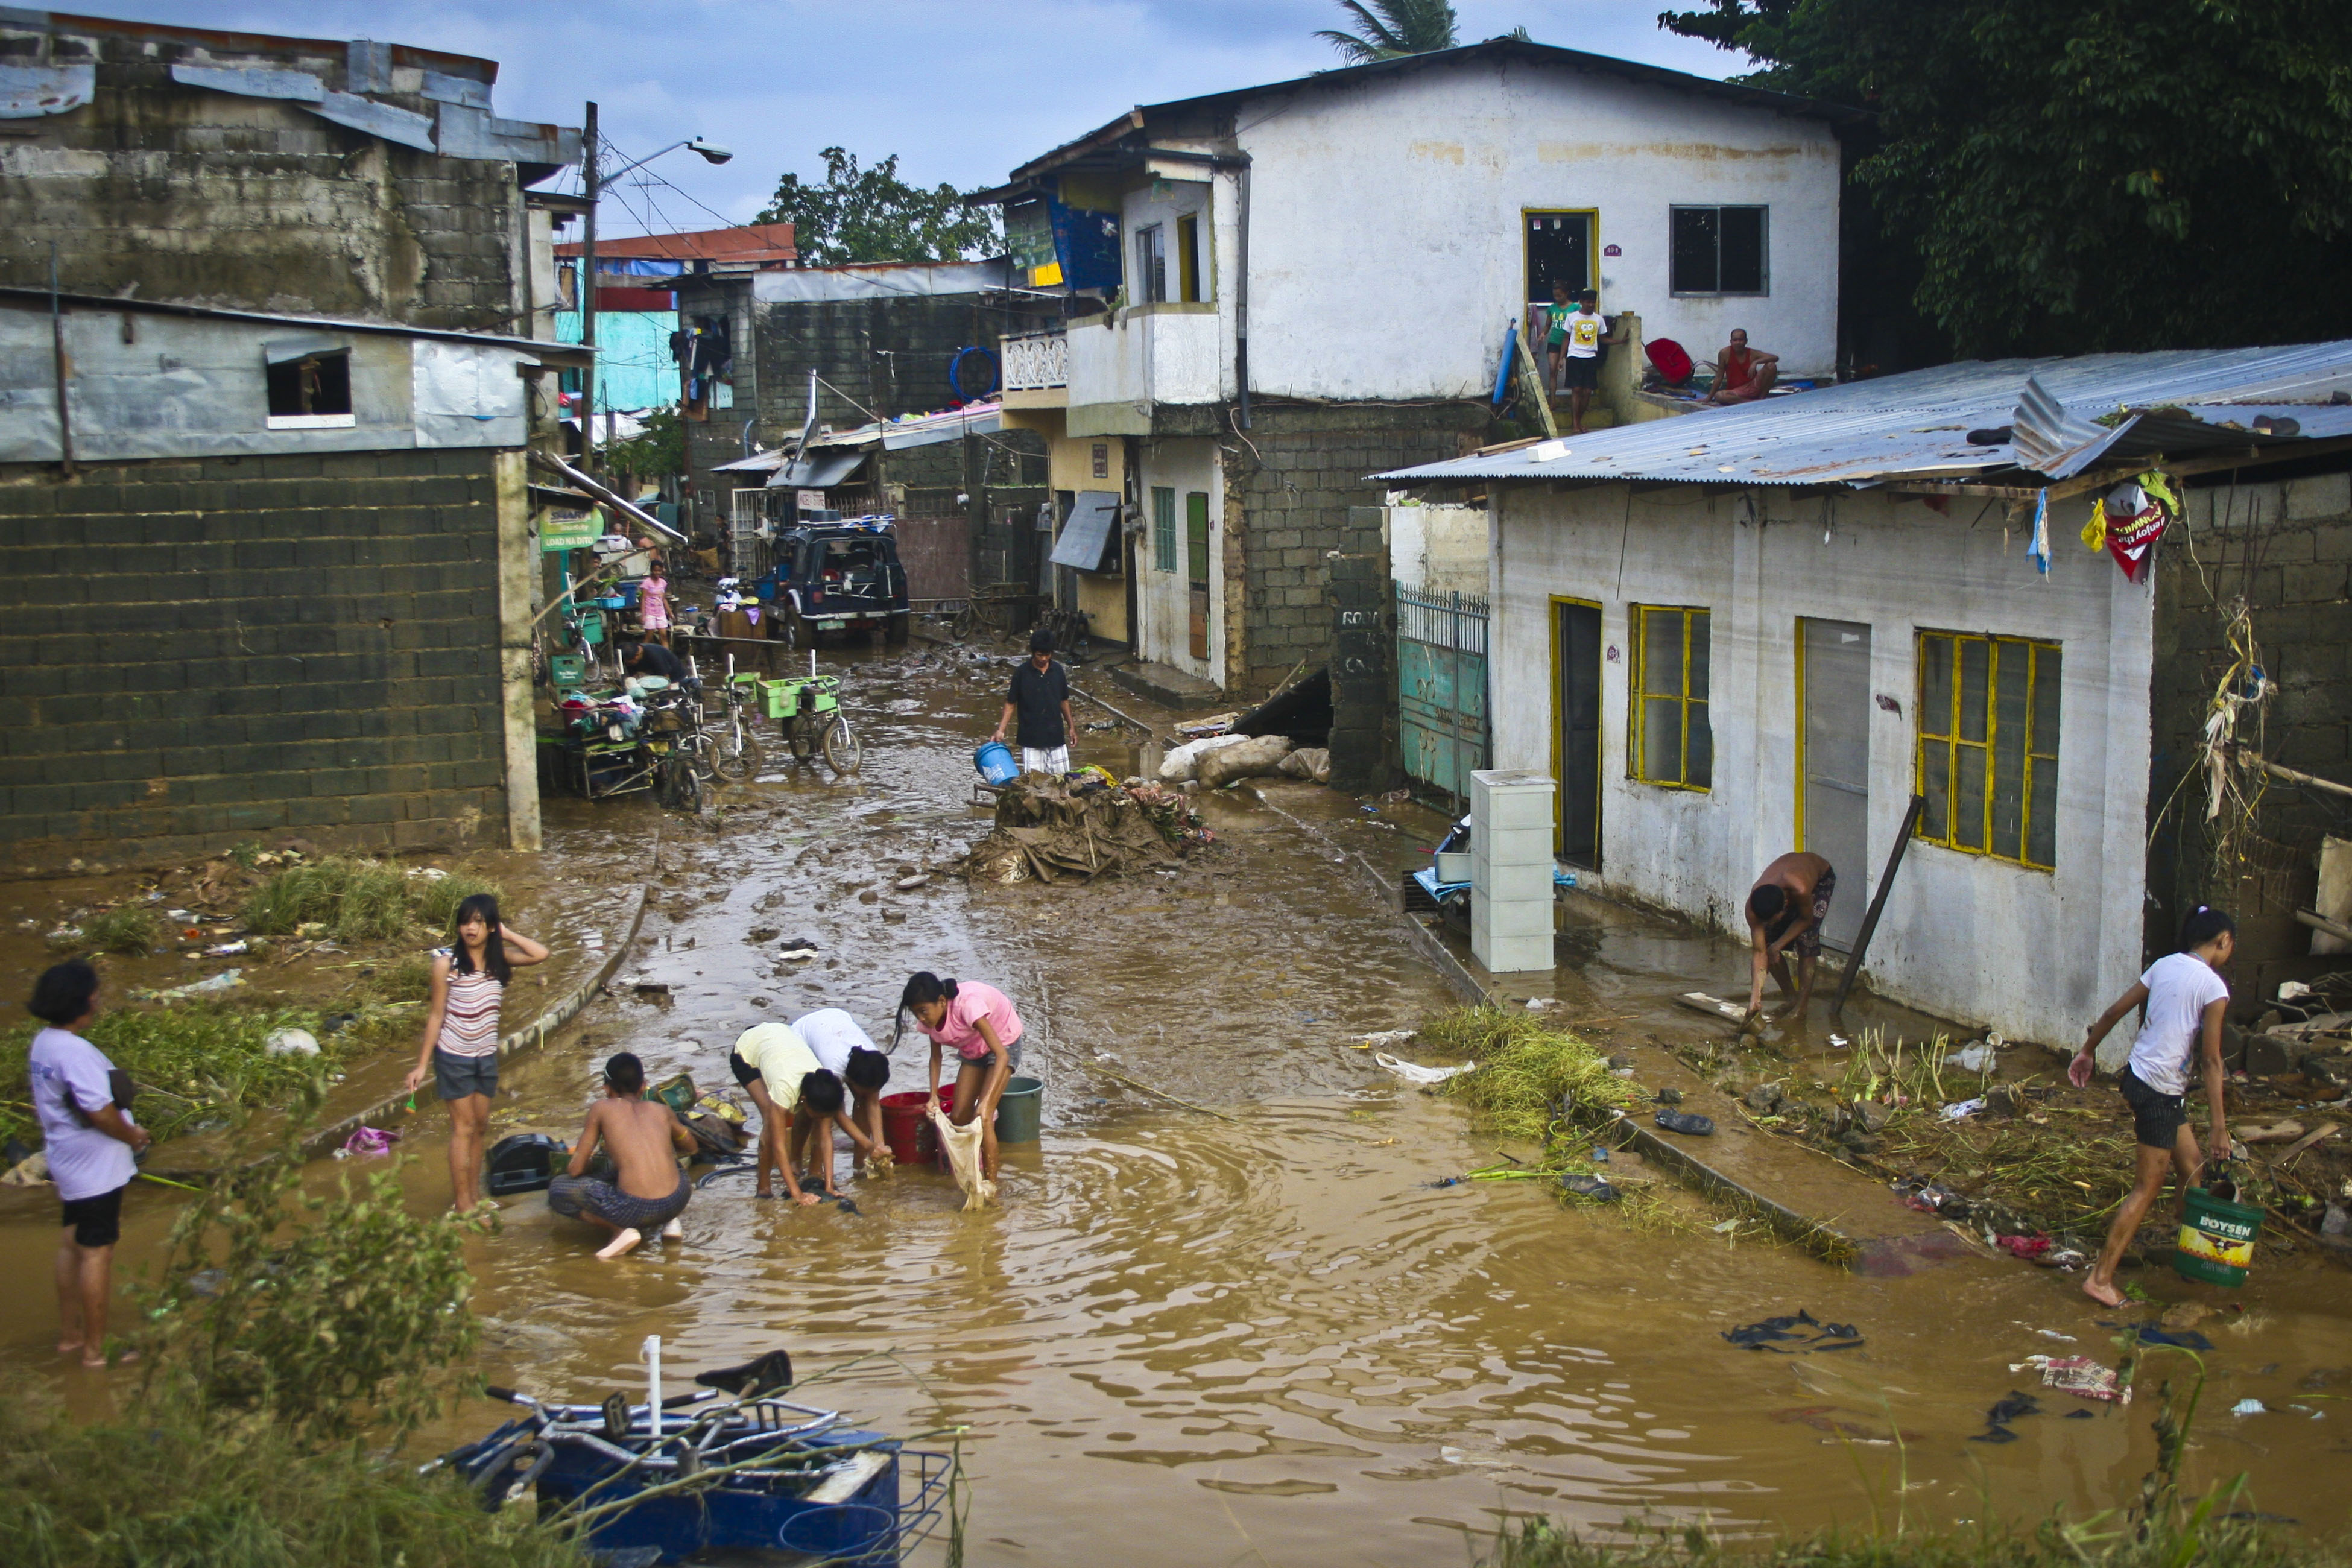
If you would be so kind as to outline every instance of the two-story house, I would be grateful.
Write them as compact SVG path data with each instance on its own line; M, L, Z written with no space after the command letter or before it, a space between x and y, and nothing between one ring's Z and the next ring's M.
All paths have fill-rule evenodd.
M1174 684L1247 692L1328 657L1335 616L1328 582L1351 506L1379 505L1385 492L1363 475L1462 454L1486 442L1506 328L1560 280L1706 353L1742 327L1792 375L1829 373L1835 355L1841 109L1629 62L1507 38L1135 110L1018 168L988 199L1003 204L1018 285L1064 295L1065 325L1005 345L1006 423L1040 430L1051 442L1050 482L1087 528L1056 556L1077 574L1077 602L1105 622L1133 616L1131 641Z

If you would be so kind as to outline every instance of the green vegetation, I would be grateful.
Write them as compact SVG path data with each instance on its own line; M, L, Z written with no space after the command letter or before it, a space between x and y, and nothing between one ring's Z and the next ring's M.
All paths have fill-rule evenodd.
M1480 1568L2340 1568L2352 1560L2342 1545L2310 1541L2249 1521L2213 1519L2210 1514L2190 1525L2136 1533L2111 1516L2072 1524L2053 1518L2028 1527L1870 1533L1833 1531L1764 1543L1716 1543L1698 1527L1606 1543L1583 1540L1540 1520L1505 1532L1483 1557Z
M499 895L497 885L460 873L435 879L411 875L397 864L357 858L331 858L287 868L273 874L247 898L242 918L250 930L264 935L292 935L306 924L321 924L335 940L344 942L392 940L407 934L419 923L436 934L447 935L457 905L477 891Z
M1352 16L1351 31L1318 30L1314 37L1331 44L1349 65L1360 65L1457 47L1457 17L1450 0L1370 0L1370 7L1357 0L1337 0Z
M158 916L150 910L135 906L117 909L95 915L82 921L81 937L76 946L84 951L142 956L163 945L165 929Z
M157 1009L119 1009L101 993L102 1012L86 1037L142 1087L136 1119L160 1141L244 1108L286 1102L323 1074L355 1039L394 1019L367 1017L331 1037L323 1036L321 1016L314 1009L258 1006L243 1003L192 1001ZM30 1106L27 1050L39 1024L28 1020L0 1036L0 1136L36 1138ZM266 1042L279 1029L303 1029L320 1039L321 1056L270 1054Z
M968 205L968 195L945 183L929 189L910 185L898 175L898 153L863 169L856 156L835 145L822 151L827 176L821 184L807 184L795 173L784 173L769 205L753 221L761 223L789 221L794 225L794 244L804 265L830 266L854 263L946 261L999 253L1002 239L995 208Z
M1612 1110L1631 1110L1645 1101L1642 1090L1612 1074L1604 1057L1591 1044L1571 1034L1547 1026L1534 1014L1495 1007L1463 1007L1437 1016L1421 1028L1420 1040L1438 1053L1466 1057L1477 1062L1477 1070L1447 1080L1446 1092L1474 1108L1486 1125L1506 1137L1541 1143L1567 1115L1596 1125Z

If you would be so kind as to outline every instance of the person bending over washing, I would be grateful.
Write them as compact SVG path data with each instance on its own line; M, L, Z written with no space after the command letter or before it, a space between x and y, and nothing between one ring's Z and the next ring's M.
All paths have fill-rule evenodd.
M960 1062L950 1118L958 1126L970 1124L975 1113L982 1116L982 1174L993 1180L999 1164L993 1115L1008 1081L1021 1063L1024 1024L1007 995L984 983L942 979L929 972L917 972L903 989L893 1043L894 1051L908 1013L930 1042L929 1076L931 1096L937 1098L944 1048L953 1048Z
M495 897L477 893L461 901L455 917L457 942L435 953L418 1060L404 1080L412 1096L430 1075L438 1098L448 1105L453 1122L448 1152L455 1210L468 1211L480 1202L479 1182L490 1101L497 1094L503 991L515 968L546 962L549 950L503 924Z
M1790 1002L1775 1016L1784 1019L1803 1016L1816 975L1822 929L1837 881L1830 863L1819 855L1798 851L1778 858L1767 867L1748 898L1746 910L1751 942L1751 985L1747 1015L1751 1021L1760 1016L1763 983L1768 970ZM1793 950L1798 959L1798 982L1791 984L1786 957Z
M840 1116L841 1089L839 1079L826 1070L794 1026L779 1021L758 1024L739 1036L730 1052L729 1068L761 1113L761 1125L755 1166L755 1198L772 1198L772 1169L782 1173L788 1194L796 1205L812 1205L821 1201L820 1194L804 1191L788 1154L800 1149L806 1136L799 1131L800 1104L811 1081L821 1077L832 1084L833 1114ZM821 1185L825 1195L834 1193L828 1160Z
M818 1059L821 1066L842 1079L853 1098L849 1119L865 1139L859 1144L862 1158L874 1159L877 1151L886 1150L879 1105L881 1092L888 1080L888 1060L847 1011L838 1008L822 1008L793 1020L793 1026Z
M609 1058L604 1070L605 1097L592 1108L563 1176L554 1179L548 1190L548 1205L556 1213L584 1220L613 1237L595 1255L609 1261L638 1247L647 1230L658 1229L664 1239L682 1239L680 1215L694 1190L677 1156L694 1152L698 1143L666 1103L644 1100L645 1072L639 1058L625 1051ZM585 1174L600 1145L610 1155L617 1170L617 1181L609 1182Z
M2118 1308L2125 1300L2113 1280L2123 1254L2162 1188L2168 1167L2177 1176L2185 1213L2187 1192L2199 1182L2203 1159L2184 1108L2192 1056L2200 1058L2212 1142L2223 1159L2232 1151L2225 1117L2221 1038L2230 992L2219 971L2229 963L2234 949L2234 921L2221 910L2201 906L2185 921L2177 952L2159 959L2092 1024L2067 1072L2077 1089L2089 1086L2097 1046L2126 1015L2145 1004L2143 1022L2119 1080L2121 1093L2133 1114L2137 1148L2134 1184L2111 1226L2102 1254L2082 1289L2097 1303Z
M800 1169L803 1189L817 1188L829 1196L839 1195L834 1178L835 1148L834 1132L836 1127L850 1137L857 1160L869 1160L887 1146L869 1137L855 1124L847 1110L847 1094L843 1079L830 1069L821 1068L803 1077L793 1115L788 1169Z

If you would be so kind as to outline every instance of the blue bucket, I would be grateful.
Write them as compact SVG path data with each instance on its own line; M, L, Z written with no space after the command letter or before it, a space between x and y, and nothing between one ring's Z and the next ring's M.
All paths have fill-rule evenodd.
M1012 751L1003 742L992 741L977 748L973 755L974 764L988 784L1002 785L1011 783L1020 775L1020 766Z

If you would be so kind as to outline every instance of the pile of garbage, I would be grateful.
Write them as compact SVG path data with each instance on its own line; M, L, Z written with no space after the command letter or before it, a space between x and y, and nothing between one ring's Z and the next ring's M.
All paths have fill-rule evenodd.
M1100 768L1091 767L1056 780L1032 773L1007 784L997 792L994 829L968 853L960 868L972 879L1002 883L1088 881L1098 876L1172 865L1212 837L1180 792L1137 778L1119 782Z
M1297 747L1287 735L1255 736L1227 732L1185 742L1168 751L1161 763L1158 777L1162 784L1176 784L1197 781L1202 788L1215 789L1251 777L1280 775L1328 784L1330 768L1328 750L1321 747Z

